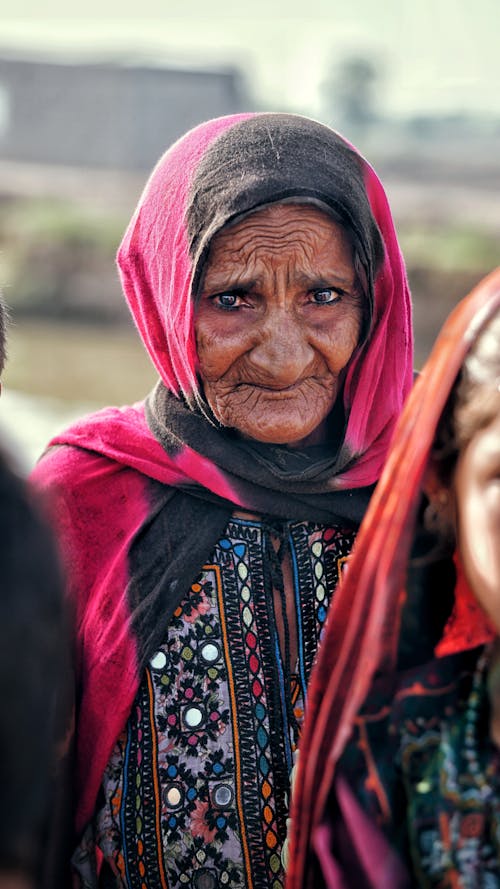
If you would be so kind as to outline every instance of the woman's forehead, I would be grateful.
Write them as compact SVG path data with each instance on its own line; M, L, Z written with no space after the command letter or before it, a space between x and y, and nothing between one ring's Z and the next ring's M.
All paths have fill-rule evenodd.
M290 115L258 115L236 124L218 136L203 155L192 177L186 208L186 218L190 256L193 262L193 293L196 293L212 239L226 226L272 203L298 202L318 206L343 223L351 232L357 252L367 272L369 283L384 254L381 236L372 213L365 183L366 164L350 145L331 129L314 121Z
M207 264L213 261L215 256L245 262L251 257L274 255L285 258L290 256L305 259L309 257L313 263L323 251L325 258L331 257L333 262L339 251L351 261L353 252L351 240L345 228L327 213L315 206L292 203L276 203L257 210L223 227L212 239Z
M201 281L200 291L224 290L228 287L237 287L249 290L282 286L298 291L310 290L334 285L350 291L360 282L357 274L353 245L345 229L328 215L315 207L290 204L274 204L222 229L212 240Z
M246 211L236 215L226 222L220 231L236 227L246 219L268 217L278 214L283 214L284 209L290 207L294 211L304 216L310 211L316 211L317 218L326 218L345 228L342 218L337 212L324 201L317 197L297 194L276 200L266 201Z

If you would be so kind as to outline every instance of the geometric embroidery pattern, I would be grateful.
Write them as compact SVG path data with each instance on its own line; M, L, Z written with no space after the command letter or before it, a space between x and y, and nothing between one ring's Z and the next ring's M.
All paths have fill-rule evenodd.
M298 741L289 725L284 701L283 672L273 600L266 589L264 570L264 531L260 522L233 518L217 544L210 564L206 564L165 630L165 641L151 659L122 737L117 742L103 779L104 802L96 817L96 841L114 878L107 885L130 889L174 889L185 886L195 889L283 889L284 875L281 857L288 812L290 753ZM287 526L297 619L298 661L292 684L292 703L299 722L303 712L306 687L340 566L352 547L354 532L302 522Z

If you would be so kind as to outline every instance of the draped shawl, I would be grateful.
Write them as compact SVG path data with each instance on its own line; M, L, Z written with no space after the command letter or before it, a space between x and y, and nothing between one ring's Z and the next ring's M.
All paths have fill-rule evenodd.
M235 506L272 517L274 521L309 520L358 526L379 475L393 428L412 383L411 307L405 270L384 189L370 165L339 134L315 121L289 114L249 114L212 120L192 130L169 149L152 173L118 251L118 265L124 293L141 336L161 379L145 402L122 408L108 408L82 420L56 438L34 472L34 482L49 492L68 572L70 594L75 611L78 722L77 726L78 830L91 818L101 776L119 732L126 722L146 662L164 637L170 616L200 571ZM288 199L312 203L330 214L347 229L366 284L366 323L363 337L350 362L334 412L334 437L322 447L302 450L242 441L230 430L220 428L211 416L199 386L193 319L196 297L211 239L227 223L262 206Z
M467 353L486 323L500 309L500 268L483 281L455 309L446 322L404 408L385 467L357 537L346 576L337 591L329 616L319 655L309 683L308 707L300 745L307 754L300 758L292 802L291 857L286 889L302 889L311 884L312 842L324 842L323 828L319 828L328 796L333 790L335 767L352 730L354 718L362 706L375 675L396 673L409 557L424 477L439 420ZM470 591L457 555L457 576L454 611L435 652L439 656L466 651L491 640L495 635L492 626ZM375 879L378 864L388 855L388 866L393 866L389 848L381 835L375 838L376 827L367 825L366 815L360 811L352 816L351 830L367 840L373 853L368 869ZM336 785L339 803L349 819L353 803L341 776ZM328 886L346 889L332 852ZM389 885L383 871L372 885ZM400 885L394 873L390 885Z

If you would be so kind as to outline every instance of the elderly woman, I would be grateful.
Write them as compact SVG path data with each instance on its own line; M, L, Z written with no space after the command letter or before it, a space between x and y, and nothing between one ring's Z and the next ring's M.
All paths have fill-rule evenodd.
M118 261L126 299L161 381L143 403L120 409L105 409L57 437L35 471L35 482L51 492L76 615L76 838L72 864L77 885L127 887L282 887L284 874L281 852L286 833L289 781L310 672L332 594L381 469L393 428L412 383L411 309L404 267L383 188L370 166L335 131L303 117L284 114L258 114L215 119L191 131L167 152L151 175L119 250Z

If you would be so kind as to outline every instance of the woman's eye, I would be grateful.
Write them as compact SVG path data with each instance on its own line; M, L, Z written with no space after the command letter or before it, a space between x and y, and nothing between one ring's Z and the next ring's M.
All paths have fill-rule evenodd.
M320 304L326 304L333 303L339 300L341 296L339 292L330 288L323 288L323 289L314 291L312 294L312 298L315 303Z
M226 293L217 294L213 299L216 305L226 309L236 308L240 305L241 301L241 297L235 293L230 292Z

